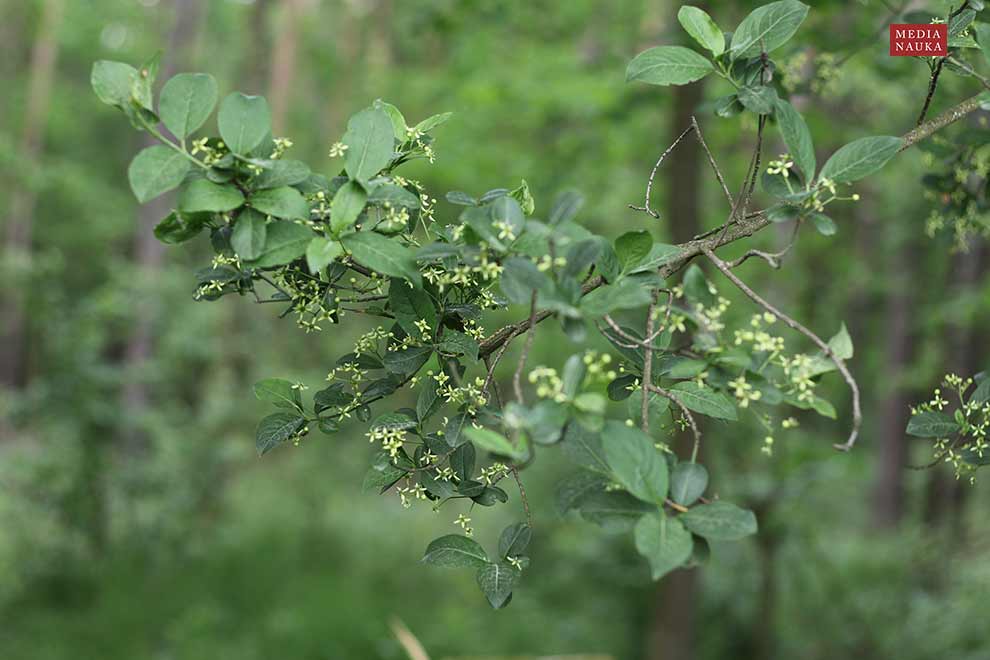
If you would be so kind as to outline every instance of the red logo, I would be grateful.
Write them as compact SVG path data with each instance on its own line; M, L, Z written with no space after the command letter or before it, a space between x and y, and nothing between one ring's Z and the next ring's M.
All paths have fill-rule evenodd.
M948 56L947 43L947 24L893 24L889 25L890 43L889 55L894 56L937 56L944 57Z

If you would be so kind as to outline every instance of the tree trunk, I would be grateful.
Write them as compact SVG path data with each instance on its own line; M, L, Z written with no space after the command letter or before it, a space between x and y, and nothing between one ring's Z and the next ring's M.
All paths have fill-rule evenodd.
M155 341L155 327L160 314L160 308L153 296L141 296L136 306L132 332L124 348L125 381L122 394L122 401L126 420L137 420L149 404L150 388L146 376L146 364L153 354ZM149 282L161 268L165 248L155 237L153 231L156 224L170 212L170 200L166 195L143 205L138 210L137 225L133 245L133 262L142 279ZM195 0L175 0L173 25L168 40L168 48L160 73L160 80L165 81L177 71L177 64L193 41L200 21L200 4ZM143 434L133 428L126 431L128 445L136 449L144 444ZM144 139L144 147L156 144L155 140L149 136Z
M698 585L698 570L678 570L664 578L655 588L654 605L645 658L649 660L690 660L696 656L695 638ZM674 243L683 242L700 233L700 213L702 152L696 142L690 140L683 142L664 165L668 201L665 214L661 219L669 229ZM703 84L676 87L673 93L673 106L667 144L672 143L690 124L691 117L703 97ZM680 434L675 443L679 456L690 454L693 438L687 434ZM659 154L667 145L657 145Z
M37 167L43 141L43 132L49 109L58 49L57 33L62 15L62 0L44 0L39 28L32 51L26 104L19 147L19 169L30 172ZM27 321L25 306L24 287L14 283L5 287L0 297L0 387L21 388L27 381L26 355ZM37 199L37 192L29 185L17 184L11 196L4 235L4 261L8 264L19 264L19 269L29 269L31 260L32 226Z
M281 0L282 14L279 19L278 35L275 39L268 98L271 109L272 125L273 134L277 136L284 133L286 125L286 116L289 108L296 68L300 0Z

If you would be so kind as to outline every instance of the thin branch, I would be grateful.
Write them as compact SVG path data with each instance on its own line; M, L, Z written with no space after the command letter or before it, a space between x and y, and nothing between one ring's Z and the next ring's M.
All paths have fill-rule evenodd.
M644 347L644 354L642 380L642 387L643 393L641 405L641 428L644 433L649 434L650 429L649 420L649 401L648 388L652 383L652 370L653 356L654 352L650 346ZM654 330L654 313L656 305L657 296L654 292L653 300L647 309L647 316L644 334L645 337L652 337Z
M730 191L711 151L704 138L700 127L695 116L691 115L691 122L695 132L696 137L703 149L706 155L718 181L730 205L732 202L732 196Z
M673 151L683 138L694 130L696 125L692 125L683 131L668 148L664 151L656 162L649 176L646 189L644 206L640 207L630 204L629 208L639 211L643 211L655 218L659 218L660 214L650 208L650 199L655 177L660 166L669 154Z
M785 247L777 252L771 253L755 249L751 249L742 256L735 260L727 263L728 267L734 269L744 263L750 258L754 257L762 259L772 268L777 269L781 268L781 260L792 248L795 244L798 233L801 225L800 221L794 223L792 234L788 242Z
M943 67L947 58L940 58L932 70L928 90L922 109L915 125L921 125L924 121L935 93Z
M811 340L826 356L832 360L852 392L853 410L853 426L849 437L845 443L833 445L837 450L848 451L854 444L858 435L862 419L859 388L855 380L842 359L835 355L827 343L806 327L783 313L756 293L733 273L727 264L715 255L711 249L705 249L704 254L728 279L748 297L783 322L789 327L803 334Z
M687 421L694 437L694 442L691 459L692 463L696 461L702 436L695 420L691 412L679 399L674 393L660 387L650 384L647 389L668 399L678 406L682 414Z
M533 522L531 511L525 489L519 475L519 471L517 465L512 465L510 469L512 473L518 489L525 513L528 525L532 530Z

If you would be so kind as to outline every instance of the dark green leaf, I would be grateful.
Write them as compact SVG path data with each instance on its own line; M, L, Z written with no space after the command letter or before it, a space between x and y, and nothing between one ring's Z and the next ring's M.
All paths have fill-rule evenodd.
M696 463L685 462L676 464L671 474L671 482L670 497L674 502L683 506L689 506L701 497L708 485L709 476L705 467Z
M586 429L579 424L572 423L568 425L561 447L566 457L577 465L604 474L609 474L611 471L605 455L600 434Z
M261 172L253 181L254 187L258 189L275 188L300 184L307 181L311 175L309 167L303 162L296 160L276 160L271 162L269 167Z
M674 384L670 389L673 395L689 410L715 418L735 421L739 418L733 402L725 395L710 389L693 381L685 381Z
M381 108L368 108L352 116L348 122L347 130L341 141L348 147L345 153L345 170L350 178L362 182L371 178L385 168L391 160L394 153L394 130L390 116Z
M531 538L531 527L526 523L516 523L506 527L502 532L499 539L499 556L503 558L510 556L515 556L523 554L530 542Z
M424 289L411 287L407 281L397 278L391 280L389 291L389 304L396 321L405 332L412 337L419 337L424 333L415 325L417 321L425 320L428 325L430 337L437 327L439 320L436 308L430 296Z
M374 232L363 231L358 233L347 235L342 238L342 242L345 248L350 251L355 260L366 267L388 276L405 278L419 288L423 284L412 251L404 247L397 242Z
M286 264L304 255L310 242L314 236L313 232L307 227L288 221L275 221L267 225L265 246L258 258L245 264L252 268L266 268Z
M203 179L195 179L188 182L180 189L178 201L179 210L187 212L221 212L233 210L241 206L244 202L244 197L237 187L231 184L219 184Z
M209 218L209 214L202 213L196 214L182 213L178 211L173 211L154 228L154 235L161 241L168 244L177 244L187 241L199 234Z
M499 563L488 563L478 569L477 582L488 601L493 608L498 609L506 605L511 595L512 590L520 574L519 570L510 564L501 562Z
M619 236L615 242L615 251L624 272L628 272L646 259L653 247L653 239L648 231L632 231Z
M959 425L947 414L936 411L921 411L912 416L909 421L906 432L910 435L917 437L932 438L948 438L954 436L960 429Z
M432 346L413 346L408 348L396 351L386 353L384 360L385 367L391 373L402 376L408 376L416 373L429 359L432 354L433 350Z
M248 201L251 206L261 212L276 217L286 219L309 219L309 206L302 194L294 188L287 186L276 188L270 188L256 191L251 194Z
M696 42L709 51L716 57L722 54L725 49L725 38L723 32L706 12L696 7L684 5L679 11L677 17L681 25Z
M278 407L302 411L301 397L298 389L294 388L292 382L284 379L276 378L268 378L255 383L253 389L257 399L273 404Z
M347 181L336 193L333 199L331 209L331 230L336 236L342 231L349 228L355 224L367 201L367 194L364 188L355 181Z
M805 182L813 180L817 164L811 134L804 119L800 114L787 100L777 99L776 104L776 117L781 134L790 154L803 174Z
M756 85L758 86L744 87L738 90L737 95L739 100L745 108L755 113L763 115L773 113L778 97L776 90L770 86Z
M666 462L658 453L651 438L636 427L631 427L616 421L607 421L602 436L602 442L607 462L618 482L628 491L643 501L662 504L666 496L668 488L668 476Z
M487 555L482 547L474 540L464 536L451 534L433 540L428 546L423 558L423 562L436 566L456 568L467 567L483 567L488 565Z
M730 49L732 59L757 56L762 52L771 52L782 45L791 38L805 18L809 9L808 5L792 0L784 0L759 7L745 18L733 34Z
M263 455L292 437L302 428L307 420L297 414L286 412L278 412L267 416L259 422L256 432L256 448L259 455Z
M819 180L828 179L838 183L846 183L855 181L875 172L883 167L899 150L903 144L903 140L898 137L886 136L877 136L858 139L842 147L834 153L824 165L819 175Z
M441 339L437 345L437 349L442 353L456 355L463 355L476 362L479 354L479 346L477 341L466 334L447 329L444 333Z
M243 210L238 216L232 232L230 240L231 246L239 257L247 261L257 259L263 252L267 237L267 224L265 216L251 208Z

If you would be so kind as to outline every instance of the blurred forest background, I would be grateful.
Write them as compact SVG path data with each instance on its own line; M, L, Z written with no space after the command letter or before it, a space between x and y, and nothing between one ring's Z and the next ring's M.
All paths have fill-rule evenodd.
M715 118L709 102L723 93L721 80L676 89L623 84L627 60L646 47L683 40L673 0L0 0L0 202L4 247L0 271L0 656L6 660L121 659L387 659L407 657L388 627L392 616L404 621L435 659L568 657L628 659L805 658L990 658L988 484L963 485L947 469L909 470L930 460L930 444L903 435L910 403L927 398L946 370L968 375L990 367L990 283L985 240L958 252L950 235L924 235L931 204L919 183L926 155L915 148L857 188L864 201L835 208L839 233L831 238L806 233L779 273L754 259L741 269L744 279L825 337L846 320L857 349L851 365L865 393L866 426L860 445L848 456L830 448L846 431L847 402L835 422L809 414L765 457L760 427L706 428L706 460L727 495L758 513L761 532L747 542L715 547L711 564L652 583L630 540L554 514L551 491L560 467L545 459L528 472L536 525L532 569L508 609L492 612L467 573L435 571L414 562L449 522L401 508L396 497L359 493L372 450L359 426L257 459L252 435L263 408L251 394L252 382L273 374L318 385L336 354L363 330L358 321L308 336L247 299L193 303L193 270L209 258L207 248L166 250L150 232L169 207L167 199L138 208L125 180L127 164L146 139L91 93L88 73L96 58L139 62L164 49L162 81L179 71L211 71L224 94L236 89L269 97L277 134L294 140L291 155L334 173L326 153L349 115L379 97L397 104L412 122L448 109L456 114L437 134L437 162L406 168L440 199L438 219L455 220L457 209L442 200L448 190L483 191L529 181L541 215L559 190L577 187L589 200L578 220L608 236L648 227L658 240L682 241L725 220L726 209L693 142L676 152L656 190L660 221L632 211L655 159L696 112L714 151L737 188L752 147L752 120ZM840 64L838 75L799 87L792 99L809 119L821 161L840 144L869 134L902 134L914 125L927 88L929 70L919 60L887 57L885 2L818 2L783 56L797 73ZM945 75L933 112L980 90L971 79ZM547 328L530 363L558 360L571 351L562 336ZM707 7L722 26L734 25L758 3L720 1ZM510 517L478 516L478 535L487 544ZM755 310L732 289L722 287L739 319ZM755 243L769 248L786 240L788 228L762 233ZM943 12L949 3L915 1L912 5ZM832 400L848 401L837 378Z

